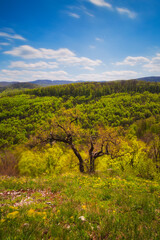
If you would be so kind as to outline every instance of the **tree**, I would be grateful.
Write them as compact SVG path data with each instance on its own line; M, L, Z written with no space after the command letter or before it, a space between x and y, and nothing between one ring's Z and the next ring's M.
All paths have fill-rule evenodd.
M41 129L37 135L32 138L29 144L32 147L38 145L42 146L42 144L46 145L48 142L52 146L54 142L58 142L66 144L70 147L78 160L79 164L79 169L81 173L85 172L85 166L87 171L91 173L95 172L95 160L100 157L104 155L108 155L112 158L120 157L120 148L121 150L120 143L121 145L119 134L112 128L107 128L98 126L90 130L81 128L80 120L80 116L78 116L77 111L66 110L64 109L59 112L58 116L49 121L47 125ZM85 151L88 156L86 160L82 156L81 151Z

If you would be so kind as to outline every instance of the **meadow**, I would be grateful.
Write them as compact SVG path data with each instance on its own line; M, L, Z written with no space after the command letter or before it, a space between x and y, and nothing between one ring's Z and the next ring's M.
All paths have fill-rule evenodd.
M155 239L160 239L160 230L159 226L160 220L160 186L158 182L132 177L115 175L112 171L108 170L109 173L99 175L65 174L58 176L50 176L33 178L19 177L21 178L9 177L1 177L0 189L1 223L0 233L1 239L80 239L140 239L144 239L148 240Z

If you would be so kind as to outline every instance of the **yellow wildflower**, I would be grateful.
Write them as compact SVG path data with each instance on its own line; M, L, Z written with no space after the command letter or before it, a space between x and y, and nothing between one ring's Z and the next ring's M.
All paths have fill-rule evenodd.
M87 208L86 205L82 205L82 209L86 210L85 209Z
M17 211L15 211L7 214L7 218L13 219L17 217L19 214L19 212Z
M17 210L19 208L14 206L9 206L10 210L11 209Z
M36 215L42 217L42 219L46 219L47 215L46 212L37 212Z
M28 212L27 215L30 217L34 217L35 215L35 210L31 208Z

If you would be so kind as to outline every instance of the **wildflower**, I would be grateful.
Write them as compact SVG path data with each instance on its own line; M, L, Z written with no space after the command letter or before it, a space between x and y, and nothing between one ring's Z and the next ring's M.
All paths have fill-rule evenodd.
M28 212L27 215L30 217L34 217L35 215L35 210L31 208Z
M14 206L9 206L10 209L17 210L19 208Z
M34 214L43 218L41 219L46 219L46 215L47 216L46 212L38 212Z
M82 205L82 209L85 210L86 209L86 205Z
M19 212L17 211L15 211L7 214L7 218L13 219L17 217L19 214Z

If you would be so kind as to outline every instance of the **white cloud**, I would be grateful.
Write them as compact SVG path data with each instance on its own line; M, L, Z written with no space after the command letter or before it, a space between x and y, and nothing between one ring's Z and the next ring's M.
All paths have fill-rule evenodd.
M39 49L39 53L43 54L42 55L42 58L51 59L58 59L63 58L76 56L75 55L73 52L66 48L61 48L57 50L50 49L41 48ZM38 51L37 48L36 50Z
M22 46L13 48L11 51L5 51L4 54L8 54L14 56L20 57L26 59L56 59L58 63L65 65L78 65L84 67L89 67L98 66L103 62L100 60L93 60L89 58L83 57L77 57L73 52L66 48L62 48L57 50L41 48L40 49L36 49L28 45L24 45Z
M4 54L8 54L14 56L20 57L26 59L36 59L40 58L49 59L56 59L62 57L66 57L70 56L71 57L76 55L71 51L70 50L65 48L61 48L57 50L41 48L40 49L36 49L28 45L23 45L21 46L13 48L11 51L5 51Z
M92 81L104 81L119 80L123 80L130 79L134 78L138 76L138 73L134 71L106 71L108 72L103 72L99 74L83 74L77 75L75 79L77 80Z
M47 62L49 63L41 61L34 63L26 63L22 61L13 61L15 62L11 62L11 65L10 63L9 68L16 68L31 69L51 69L58 68L58 64L55 62Z
M36 70L38 71L32 70L16 70L4 69L0 71L0 81L19 81L21 82L26 81L30 81L40 79L60 80L71 80L76 81L74 80L94 81L102 81L121 80L130 79L134 78L138 76L137 72L133 71L108 71L97 74L92 73L88 74L84 74L74 75L76 76L71 75L65 71L42 71Z
M116 10L117 10L119 14L123 15L127 15L129 18L134 19L136 17L136 13L132 11L128 10L130 9L124 8L118 8L117 6Z
M159 72L160 74L160 53L157 53L155 58L154 56L150 61L150 62L144 65L143 67L149 71L150 72Z
M80 17L78 14L74 13L70 13L72 12L68 13L68 15L74 18L75 18L79 19Z
M121 62L114 63L116 64L114 65L120 66L121 65L125 65L134 66L138 64L143 64L150 61L148 58L140 56L138 57L133 57L129 56L127 57Z
M99 42L103 42L105 40L103 39L98 37L97 36L95 40Z
M21 81L19 82L28 81L26 82L39 79L59 80L70 80L69 75L67 72L63 71L48 71L50 72L42 71L38 71L20 70L12 70L4 69L0 71L0 81Z
M32 46L26 45L21 45L23 46L13 48L13 49L9 51L5 51L4 54L8 54L14 56L21 57L25 59L32 59L39 58L43 58L42 52L41 51L31 47Z
M119 66L123 65L130 66L135 67L133 66L138 66L142 67L143 72L145 69L145 73L146 75L146 71L155 73L159 73L160 75L160 53L157 53L155 57L148 58L141 56L137 57L133 57L129 56L125 58L122 62L118 62L113 65L115 65Z
M20 35L16 34L11 34L4 32L0 32L0 37L6 38L9 39L13 39L25 41L26 39Z
M103 62L100 60L94 60L84 57L67 57L69 58L65 57L67 58L59 58L58 61L59 62L62 64L69 65L77 65L84 66L85 70L86 68L87 67L91 67L98 66Z
M2 46L6 46L10 45L10 43L4 42L0 42L1 47Z
M83 69L91 71L94 71L94 68L93 67L89 67L87 66L83 68Z
M91 1L91 3L100 7L106 7L111 9L112 7L112 5L111 4L106 2L103 0L89 0L90 3Z

